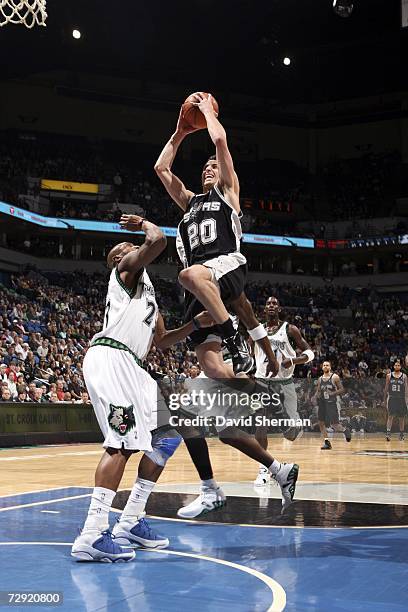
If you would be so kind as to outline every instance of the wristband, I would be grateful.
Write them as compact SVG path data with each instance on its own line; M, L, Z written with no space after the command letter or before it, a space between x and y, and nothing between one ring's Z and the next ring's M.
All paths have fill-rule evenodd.
M201 329L201 325L199 320L195 317L193 317L192 320L193 327L194 331Z
M251 330L247 330L252 340L257 341L267 337L267 333L263 325L259 323L258 327L255 328Z
M315 356L314 352L312 350L308 349L304 351L303 350L302 355L306 355L308 359L306 363L308 363L314 360Z

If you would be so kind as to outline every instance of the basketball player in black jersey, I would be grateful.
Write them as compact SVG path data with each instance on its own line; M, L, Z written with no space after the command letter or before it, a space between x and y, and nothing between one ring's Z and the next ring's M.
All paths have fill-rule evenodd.
M240 252L241 227L240 220L239 184L227 143L225 130L216 116L211 102L198 93L196 97L196 104L206 118L208 132L216 148L216 154L207 161L202 172L203 193L195 194L186 188L183 182L170 170L180 144L188 134L197 130L185 124L180 113L176 131L165 146L156 163L155 170L169 194L184 213L178 229L177 249L184 268L179 277L179 281L186 291L185 306L185 317L193 317L204 309L208 311L217 325L204 331L197 325L190 337L204 374L210 379L231 379L236 374L244 374L253 368L253 360L248 351L239 351L239 336L234 328L225 304L230 305L245 324L255 323L248 330L254 341L263 341L268 359L268 371L275 375L278 370L278 365L263 328L256 319L251 305L244 295L244 288L247 270L246 259ZM221 440L237 448L269 469L281 486L284 508L290 504L293 498L298 469L294 464L281 464L272 458L253 437L229 433ZM185 439L188 450L201 478L203 503L198 503L198 512L207 512L223 504L225 497L214 481L206 440L198 436ZM221 346L223 342L232 357L233 369L224 363ZM189 514L189 519L199 514Z
M185 300L185 319L189 320L203 310L207 310L217 325L207 330L196 329L190 336L202 369L209 378L231 378L231 371L226 368L220 355L221 341L225 344L231 356L235 374L248 372L252 369L253 361L247 350L239 351L240 339L231 321L226 305L231 305L244 324L248 321L255 325L248 330L254 341L263 340L269 361L269 371L276 375L278 368L273 352L268 349L268 343L264 340L266 336L254 315L251 304L245 299L243 294L247 271L246 259L240 251L240 242L242 234L240 220L239 183L228 146L225 130L217 118L210 100L196 93L196 104L206 118L208 131L216 149L216 155L209 158L201 173L203 193L195 194L186 188L183 182L170 170L180 144L188 134L197 130L184 123L180 112L176 131L165 146L156 163L155 170L170 196L184 213L178 229L177 250L184 267L179 276L179 281L186 291Z
M330 361L323 361L322 368L323 373L318 380L316 392L312 398L312 402L317 400L318 406L318 418L320 430L324 441L321 450L332 450L332 445L328 438L327 430L327 426L331 426L337 432L342 432L347 442L351 442L351 433L350 429L341 425L339 421L337 398L344 395L345 391L338 374L332 372Z
M391 431L394 417L399 418L399 440L404 441L404 435L405 419L407 415L408 393L407 375L402 372L402 363L399 358L394 362L393 371L387 374L384 392L384 404L388 412L386 438L387 442L391 440Z

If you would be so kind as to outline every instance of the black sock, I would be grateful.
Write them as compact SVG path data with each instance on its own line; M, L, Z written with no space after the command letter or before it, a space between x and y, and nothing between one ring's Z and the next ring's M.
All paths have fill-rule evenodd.
M213 478L213 472L209 456L208 446L205 438L197 437L195 438L188 438L184 439L187 448L191 458L200 476L201 480L208 480Z
M218 325L218 329L223 339L229 338L234 336L236 332L233 325L232 321L229 317L224 323Z

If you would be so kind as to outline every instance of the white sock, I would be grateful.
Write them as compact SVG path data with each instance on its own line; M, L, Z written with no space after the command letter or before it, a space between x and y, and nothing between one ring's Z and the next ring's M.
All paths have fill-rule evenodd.
M143 479L138 477L135 482L123 512L120 521L124 520L137 523L139 516L144 512L148 498L156 483L148 480Z
M274 460L267 470L269 470L271 474L276 475L279 471L281 467L281 463L274 459Z
M260 463L259 466L259 472L267 472L268 470L268 468L264 465Z
M109 528L109 514L116 492L102 487L95 487L92 496L87 518L82 531L88 531L93 530L102 532Z
M209 479L207 480L202 480L202 488L217 489L220 487L214 479Z

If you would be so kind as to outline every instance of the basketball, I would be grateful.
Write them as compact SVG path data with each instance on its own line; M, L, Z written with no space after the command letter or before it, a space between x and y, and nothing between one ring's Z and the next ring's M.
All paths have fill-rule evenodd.
M203 114L198 107L194 105L195 101L194 94L190 94L182 105L183 112L182 116L186 123L187 123L192 127L198 129L202 129L207 127L206 120ZM219 106L215 98L212 95L212 105L217 116L219 111ZM199 92L204 96L208 98L210 94L203 92Z

